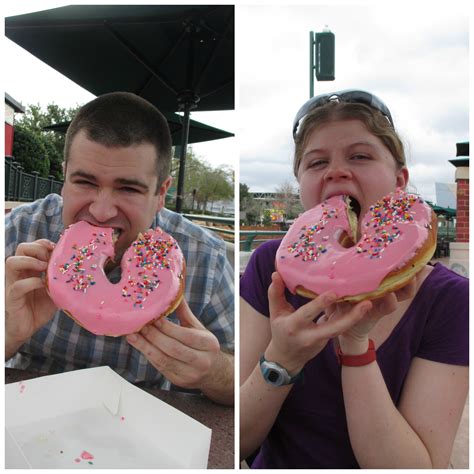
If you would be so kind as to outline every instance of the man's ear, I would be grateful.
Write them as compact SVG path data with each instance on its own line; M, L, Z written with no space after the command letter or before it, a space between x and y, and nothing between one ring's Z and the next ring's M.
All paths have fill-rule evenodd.
M172 177L168 176L166 180L161 184L159 191L159 196L157 210L156 212L158 212L164 207L165 203L166 195L171 185L172 181Z
M407 168L403 167L398 171L396 179L397 187L399 187L403 189L405 189L408 183L409 179L409 172Z

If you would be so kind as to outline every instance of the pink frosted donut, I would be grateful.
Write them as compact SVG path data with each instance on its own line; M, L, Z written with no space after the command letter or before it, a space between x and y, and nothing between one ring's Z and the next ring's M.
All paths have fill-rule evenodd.
M357 216L350 208L351 197L345 196L334 196L312 209L305 212L296 219L281 243L276 255L276 268L289 290L311 299L326 291L334 292L341 300L353 302L376 298L402 287L431 259L436 247L436 216L430 207L419 197L398 189L375 203L361 220L359 236Z
M185 261L182 253L175 240L159 228L140 234L123 255L121 262L121 281L115 284L110 282L104 272L105 263L114 256L113 228L95 227L83 220L70 226L65 230L51 255L47 271L47 286L51 299L80 325L96 335L119 336L136 332L152 321L170 314L178 305L183 295L184 285Z

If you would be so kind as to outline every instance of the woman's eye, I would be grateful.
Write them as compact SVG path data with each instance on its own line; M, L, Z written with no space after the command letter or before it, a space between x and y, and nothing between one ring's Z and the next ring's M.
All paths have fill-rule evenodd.
M363 160L370 160L370 157L368 155L356 154L351 157L351 159L356 161Z
M309 161L308 168L316 168L324 166L327 162L327 160L323 160L319 159L320 160L314 160L310 162Z

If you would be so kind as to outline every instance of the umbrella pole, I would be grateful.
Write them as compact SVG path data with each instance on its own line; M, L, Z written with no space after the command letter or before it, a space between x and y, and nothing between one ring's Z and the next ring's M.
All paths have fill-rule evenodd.
M181 214L182 210L184 185L185 169L185 162L186 158L189 133L190 115L190 111L193 104L186 102L184 106L183 127L180 154L180 163L179 168L177 189L176 206L176 212Z

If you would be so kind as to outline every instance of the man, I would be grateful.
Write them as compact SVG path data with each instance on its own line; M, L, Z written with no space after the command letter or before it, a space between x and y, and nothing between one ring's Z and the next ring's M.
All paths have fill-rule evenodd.
M15 209L6 217L6 318L5 345L7 366L53 373L107 364L131 382L150 382L168 390L173 385L189 389L198 389L215 401L226 404L233 403L233 341L234 327L232 270L226 258L224 242L164 207L165 197L170 184L171 137L166 120L156 108L144 100L130 93L112 93L101 96L82 107L72 122L66 135L64 170L65 179L61 197L53 194L35 202ZM139 333L117 338L92 335L54 306L45 289L44 275L53 245L65 227L80 220L96 225L115 228L120 234L115 248L117 262L139 232L158 225L175 238L183 251L187 264L185 298L171 317L146 326ZM120 267L106 269L112 282L120 279Z

